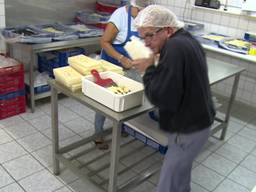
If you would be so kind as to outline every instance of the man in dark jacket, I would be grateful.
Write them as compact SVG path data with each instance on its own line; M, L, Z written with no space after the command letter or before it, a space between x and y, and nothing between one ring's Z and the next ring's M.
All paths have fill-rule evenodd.
M143 79L146 95L152 104L159 108L159 122L160 128L166 131L168 136L168 148L161 171L157 192L190 192L191 173L193 161L199 153L209 136L210 127L214 120L215 112L211 96L205 55L202 47L188 32L183 29L183 23L179 22L174 14L167 8L157 5L151 5L139 13L135 20L135 23L141 36L144 40L146 45L152 49L155 55L159 54L159 60L156 66L153 58L133 61L133 66L142 72L145 72Z

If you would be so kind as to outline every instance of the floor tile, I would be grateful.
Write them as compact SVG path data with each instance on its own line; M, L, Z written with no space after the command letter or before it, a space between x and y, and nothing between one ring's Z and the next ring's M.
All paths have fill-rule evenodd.
M243 161L242 161L240 165L243 167L255 172L256 174L256 156L252 155L247 156Z
M20 117L18 116L14 116L12 117L11 117L4 119L0 121L0 127L7 127L13 125L15 125L26 122Z
M228 130L233 132L236 133L240 131L245 125L246 124L242 124L235 121L230 120L229 122L228 129Z
M144 152L143 154L141 149L140 151L136 151L130 155L120 161L124 164L124 165L129 166L137 162L140 162L145 156Z
M63 124L59 124L59 140L63 140L68 138L71 137L75 136L76 134L72 131L64 126ZM47 128L49 129L46 129L42 131L41 132L51 140L52 140L52 128Z
M28 120L34 127L40 131L42 131L43 130L51 127L51 118L49 116L45 115L43 115L43 116L29 120Z
M23 155L27 154L27 152L18 144L14 141L12 142L11 142L4 144L0 145L0 163L7 162L5 161L11 160Z
M78 105L74 108L72 107L69 109L76 113L80 116L88 120L92 123L94 122L95 114L96 113L87 107L79 103L79 105Z
M206 189L210 191L214 190L224 179L224 177L209 169L201 165L199 165L199 166L194 169L193 168L192 175L192 181L195 183L200 185Z
M228 140L227 143L233 145L239 149L244 150L242 151L248 152L252 151L252 150L256 145L256 143L249 139L245 137L239 135L235 135L235 136Z
M153 166L157 166L158 164L159 170L160 170L162 163L163 162L160 162L151 157L148 158L136 164L136 165L131 169L135 172L139 173Z
M251 153L252 155L256 156L256 147Z
M219 139L217 139L213 137L209 137L209 138L206 144L205 143L204 149L206 149L210 151L214 152L224 144L225 142Z
M6 186L2 188L0 188L0 192L24 192L24 191L17 183L13 183L11 184Z
M250 190L255 186L256 182L256 173L253 172L247 169L240 166L239 165L228 177L229 179L234 181L242 185Z
M29 120L40 117L46 114L44 112L39 110L35 110L33 113L31 112L22 113L20 116L21 117L25 120Z
M39 163L34 158L29 155L25 155L25 156L20 157L8 162L4 163L3 166L15 180L19 180L23 178L41 170L45 168Z
M48 166L52 165L52 145L48 145L40 149L33 152L32 155L42 164L46 167L50 167Z
M88 130L83 132L81 132L77 134L83 138L87 138L91 136L95 133L95 130L93 129Z
M191 185L191 192L210 192L208 190L204 188L199 185L192 182Z
M226 141L235 135L236 133L233 132L228 129L226 133L224 141L225 140ZM220 139L222 132L221 130L216 133L213 135L217 138Z
M81 137L79 135L75 135L75 136L65 139L61 141L60 142L60 147L63 147L73 143L81 140Z
M21 138L28 135L38 132L33 126L26 122L18 124L17 124L10 126L6 127L5 129L12 137L16 139Z
M72 192L69 188L65 187L63 187L59 189L53 192Z
M216 151L216 153L224 157L229 160L234 161L232 162L238 163L242 161L246 156L248 153L243 151L235 146L233 145L231 145L227 143L226 143Z
M11 141L14 139L8 135L4 130L0 128L0 145Z
M253 119L253 120L249 122L246 126L251 129L256 130L256 119Z
M75 106L81 104L79 102L71 98L67 97L59 99L58 103L63 106L64 106L68 108L75 108Z
M0 168L0 177L1 175L0 180L0 188L10 184L14 182L14 181L11 177L2 167L1 165ZM1 188L0 190L1 192Z
M229 160L228 160L221 156L213 153L213 154L210 155L206 160L202 162L203 165L215 171L221 175L226 176L237 166L237 164Z
M69 109L65 107L59 107L59 114L58 112L59 117L59 121L63 123L66 122L67 122L74 119L78 118L79 116L75 113Z
M89 192L104 192L103 190L99 188L89 181L84 181L78 180L74 182L70 184L69 183L70 188L76 192L86 192L84 191Z
M28 192L51 192L63 186L63 183L62 183L46 170L44 170L29 176L19 181L19 184Z
M134 188L133 188L129 191L138 192L155 192L156 189L154 185L153 184L146 181L144 182L143 183L139 185Z
M52 103L48 102L47 103L43 101L43 103L40 103L40 99L38 103L38 104L36 108L38 108L35 110L38 110L42 111L47 114L50 115L51 113L51 104Z
M61 163L60 170L60 174L57 176L56 177L66 185L72 183L80 178L63 165ZM54 176L53 170L53 167L51 166L47 168Z
M248 189L228 179L225 179L216 189L216 190L213 191L215 192L251 192Z
M242 119L236 115L234 117L234 112L233 112L230 117L230 120L236 122L240 124L245 125L249 122L248 118L244 119Z
M84 132L88 130L94 130L94 125L90 121L83 119L85 118L79 117L63 124L72 130L76 133L79 133Z
M199 163L200 163L206 159L212 152L208 150L204 150L196 157L195 161Z
M249 108L244 108L246 109L241 109L234 112L236 113L232 113L232 117L243 121L244 122L248 122L252 120L255 116L255 112L254 111L250 111Z
M22 138L23 139L16 140L25 148L30 152L34 151L50 144L51 144L51 141L45 136L40 133L35 133L37 134L33 134Z
M244 128L240 131L239 130L238 134L247 138L256 142L256 130L254 130L246 127Z

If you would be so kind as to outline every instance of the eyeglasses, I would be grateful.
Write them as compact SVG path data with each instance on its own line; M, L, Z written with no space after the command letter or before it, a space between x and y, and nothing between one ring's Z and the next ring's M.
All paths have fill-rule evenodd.
M145 33L145 36L143 37L141 37L141 39L149 41L153 39L154 36L158 33L164 29L162 28L161 28L157 29L157 30L153 32L149 32Z

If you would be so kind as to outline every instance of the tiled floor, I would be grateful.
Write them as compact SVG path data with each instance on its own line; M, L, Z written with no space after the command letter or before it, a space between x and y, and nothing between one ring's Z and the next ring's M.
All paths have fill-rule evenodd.
M46 102L38 103L36 113L29 112L0 121L0 192L88 192L100 192L100 190L90 182L83 182L76 176L66 169L61 166L61 175L56 177L52 173L51 146L51 137L50 104ZM192 192L250 192L256 184L256 110L240 104L236 104L233 108L231 120L225 141L221 141L211 137L207 145L204 150L195 161L192 176ZM78 103L68 98L64 98L60 100L60 121L61 129L60 134L62 146L87 136L93 133L93 123L94 112L90 110ZM126 179L135 175L148 165L161 162L162 157L156 153L150 160L140 163L128 172L124 176L119 178L118 183L122 183ZM157 181L159 173L158 173L131 191L136 192L154 192ZM144 155L153 151L147 147L142 152L136 153L128 157L121 160L120 169L124 168ZM100 176L107 177L107 170L100 173ZM88 158L80 158L79 161L88 161ZM106 126L110 126L112 122L107 122ZM142 144L135 142L136 147ZM103 153L100 151L94 151L93 153ZM92 168L96 165L91 164ZM93 155L89 155L91 159Z

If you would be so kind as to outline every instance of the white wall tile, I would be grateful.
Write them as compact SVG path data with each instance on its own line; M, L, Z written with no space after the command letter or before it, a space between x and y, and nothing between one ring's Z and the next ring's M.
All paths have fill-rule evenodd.
M240 29L247 30L249 22L247 17L241 16L240 16L238 24L238 28Z
M0 16L0 28L2 28L6 26L5 20L5 16Z
M5 26L5 13L4 0L0 0L0 28L6 27Z
M5 12L4 3L0 3L0 15L5 15Z

